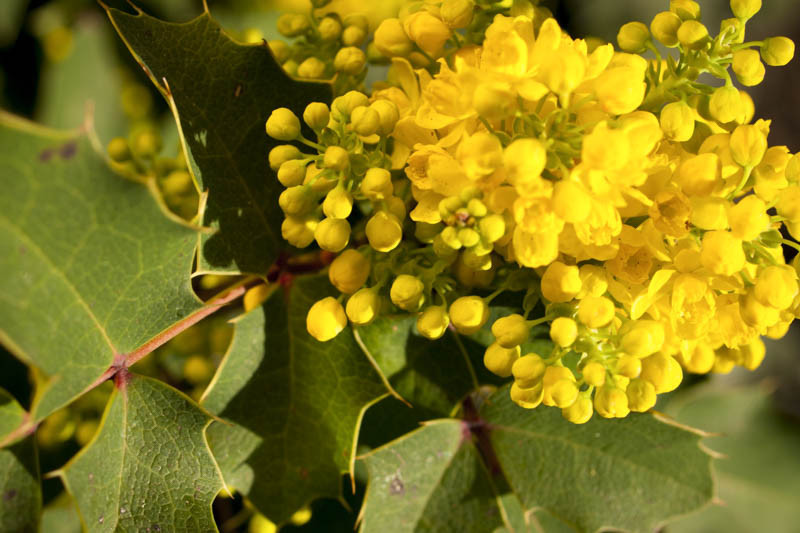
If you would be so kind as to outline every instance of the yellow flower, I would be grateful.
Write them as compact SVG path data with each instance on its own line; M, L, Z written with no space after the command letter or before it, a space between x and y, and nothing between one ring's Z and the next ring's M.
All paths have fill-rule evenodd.
M317 340L324 342L332 339L340 333L347 324L347 318L341 304L337 300L332 297L326 297L312 305L308 312L306 323L308 332Z

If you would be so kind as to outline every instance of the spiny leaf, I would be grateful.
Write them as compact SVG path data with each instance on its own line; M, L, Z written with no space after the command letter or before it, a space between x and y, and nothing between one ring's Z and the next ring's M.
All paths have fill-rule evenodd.
M37 391L31 411L34 423L64 405L96 381L116 358L128 354L202 306L193 293L189 281L196 231L168 220L145 187L113 174L86 134L60 132L41 128L6 114L0 114L0 249L0 340L19 358L42 371L47 383Z
M714 432L717 436L708 437L704 442L708 447L725 455L714 462L720 498L724 505L716 505L682 519L668 527L669 533L685 533L715 531L734 533L757 531L768 531L772 533L788 533L797 531L800 520L800 455L800 430L796 421L780 415L770 404L769 396L762 386L732 387L723 388L710 383L677 400L679 404L670 409L679 421Z
M233 342L203 403L206 408L237 425L213 424L208 431L209 444L220 465L227 484L246 494L259 510L272 520L281 523L304 504L317 497L340 497L340 474L350 469L362 414L367 406L385 394L386 390L375 371L357 345L349 328L327 343L317 342L306 331L306 313L314 302L333 291L325 277L301 277L294 280L286 304L280 291L274 292L261 308L253 310L237 322Z
M309 101L330 101L331 93L330 85L293 81L275 61L266 45L241 45L230 39L208 13L182 24L167 23L141 13L133 15L114 9L108 9L109 17L135 57L148 70L152 80L173 103L192 170L201 189L209 192L202 224L217 230L210 238L203 237L198 268L203 271L266 273L284 244L280 232L282 216L276 200L283 188L268 165L267 152L278 143L265 135L265 123L273 109L286 106L300 115Z
M364 456L369 476L364 505L361 533L392 531L396 533L426 531L486 532L503 525L502 514L487 473L477 450L471 441L469 431L464 422L453 420L437 420Z
M187 397L162 382L141 376L129 374L121 377L103 416L102 426L93 440L58 472L76 502L85 528L90 532L129 531L163 531L195 533L216 531L211 509L212 500L224 486L203 434L212 418Z
M481 410L481 416L490 427L490 440L501 471L527 511L541 507L583 532L593 532L605 527L635 532L649 532L672 517L698 509L712 499L711 457L699 447L701 434L663 422L648 414L632 414L623 419L606 420L596 415L586 424L576 425L565 421L558 409L545 407L526 410L510 401L508 389L504 388L489 398Z
M0 449L0 531L7 532L33 532L37 530L42 503L39 468L34 436L31 435L9 447Z

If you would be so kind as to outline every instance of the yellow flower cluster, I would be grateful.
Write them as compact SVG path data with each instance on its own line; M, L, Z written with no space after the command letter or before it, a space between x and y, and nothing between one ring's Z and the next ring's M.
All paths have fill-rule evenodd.
M649 24L629 23L618 34L619 52L610 44L592 46L563 32L555 20L532 8L514 16L495 15L478 44L459 44L458 29L468 26L480 9L467 1L443 1L383 22L374 35L375 47L393 59L389 77L358 104L365 108L391 104L394 119L375 149L386 156L362 177L339 178L338 187L358 187L369 202L362 211L366 240L360 248L343 250L328 269L331 281L348 300L327 298L310 308L308 330L321 341L334 337L350 322L361 325L390 310L418 313L417 327L422 336L438 339L450 325L461 334L473 334L487 324L490 301L502 292L523 293L519 313L499 318L490 326L496 340L485 351L484 365L499 376L512 377L511 398L522 407L557 406L572 423L585 423L595 412L607 418L653 408L657 394L674 390L686 373L728 372L736 364L753 370L765 355L761 336L781 337L800 312L797 266L785 265L781 245L799 246L781 237L781 226L800 239L800 157L782 146L768 147L769 121L756 120L750 96L734 86L729 67L743 86L760 83L767 65L784 65L793 57L793 42L783 37L744 43L745 23L760 9L760 0L731 0L733 15L713 38L700 20L700 6L692 0L675 0ZM549 323L552 352L540 355L524 349L536 324ZM339 237L332 247L317 225L314 235L321 248L339 253L348 241ZM696 81L704 72L724 81L716 88ZM539 300L544 305L541 319L528 319ZM654 41L678 51L663 58ZM306 217L323 193L302 204ZM343 226L351 212L350 205L334 218ZM288 238L297 246L311 243L310 229L302 240Z

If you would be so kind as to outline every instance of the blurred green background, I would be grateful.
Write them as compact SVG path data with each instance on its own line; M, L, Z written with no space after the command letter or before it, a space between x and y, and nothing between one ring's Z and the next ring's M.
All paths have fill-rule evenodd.
M669 532L800 532L800 330L796 323L784 340L767 342L768 354L763 366L754 373L739 369L728 375L691 379L657 407L679 421L715 434L704 441L708 448L725 455L716 462L720 504L679 520L664 529ZM165 104L116 35L101 7L93 0L0 0L0 108L57 128L74 128L82 124L90 107L101 141L127 135L139 120L155 121L169 149L177 146L177 131ZM614 42L617 28L632 19L649 23L655 13L668 8L667 0L556 0L542 2L554 12L561 25L576 37L594 36ZM770 145L787 145L792 152L800 151L800 60L796 59L786 67L768 69L764 83L748 90L755 100L757 117L773 119ZM259 35L268 39L278 37L274 27L279 9L302 9L302 0L208 0L211 12L236 38ZM149 371L195 395L201 391L213 371L194 360L195 348L178 339L153 357ZM748 27L748 41L781 34L800 42L800 11L796 0L769 0ZM322 500L312 505L312 520L301 527L290 525L283 530L352 531L361 493L347 499L353 510L349 513L339 502ZM44 498L50 502L41 531L79 531L74 512L62 495L58 480L47 481ZM202 12L202 0L138 0L137 5L152 15L171 21L185 21ZM248 522L250 514L240 499L219 499L214 508L223 531L268 531ZM27 370L3 350L0 354L0 386L10 390L24 404L29 401L30 389ZM58 446L41 448L43 471L59 467L89 438L80 435L77 424ZM192 334L213 348L205 355L214 366L223 352L228 333L208 333L227 329L224 320ZM715 33L721 19L730 16L727 0L702 1L703 22ZM72 410L88 421L101 413L105 397L102 392ZM40 431L57 440L63 436L64 421L47 421ZM397 1L373 3L383 14L390 11ZM125 8L124 0L106 0L109 5ZM364 2L341 1L352 8Z

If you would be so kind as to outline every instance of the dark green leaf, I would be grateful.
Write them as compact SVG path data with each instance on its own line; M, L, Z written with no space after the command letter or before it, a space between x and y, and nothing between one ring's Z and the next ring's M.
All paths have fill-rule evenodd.
M369 480L364 504L361 533L391 531L395 533L425 531L489 532L503 524L502 514L494 493L490 479L464 422L453 420L437 420L364 456L369 475Z
M18 35L25 11L28 0L3 0L0 4L0 48L4 47L12 43Z
M43 533L82 533L82 526L72 498L63 491L60 496L45 506L41 518L40 531Z
M560 518L579 531L592 532L605 527L638 532L649 532L672 517L698 509L712 500L713 488L709 456L699 446L700 434L659 420L649 414L632 414L623 419L606 420L596 415L586 424L576 425L565 421L558 409L546 407L526 410L512 403L505 387L488 399L481 410L481 416L491 426L490 438L500 468L525 509L530 510L540 507Z
M153 531L199 533L216 531L210 504L224 485L204 437L204 431L212 418L186 396L162 382L141 376L127 374L114 392L104 415L102 425L97 435L86 447L58 472L77 504L82 521L89 532L130 531L140 532Z
M12 433L22 427L26 419L27 413L9 393L0 388L0 445L2 445L7 438L11 437ZM12 441L17 439L8 439Z
M264 45L241 45L230 39L207 13L187 23L175 24L160 21L144 14L132 15L113 9L108 9L110 18L135 57L149 72L154 83L173 101L191 167L201 189L209 191L203 224L217 230L201 244L199 269L204 271L266 273L284 244L279 231L283 216L276 201L282 187L267 164L268 149L279 143L266 136L265 123L272 110L279 107L291 107L299 116L309 101L330 101L331 95L330 85L294 81L285 74Z
M689 516L667 527L670 533L687 533L717 531L732 533L763 531L774 533L796 532L800 523L800 429L796 420L782 416L771 406L769 396L763 387L754 385L725 389L712 385L704 386L676 402L672 409L678 420L712 432L717 435L703 440L706 446L725 455L714 462L720 499L725 505L709 507L703 511Z
M35 422L74 399L108 369L117 355L128 354L201 306L188 282L197 235L196 231L168 220L145 187L113 174L87 135L52 131L2 113L0 119L0 262L0 339L17 357L41 370L45 383L37 392L31 411Z
M34 436L32 435L6 448L0 449L0 531L10 533L36 532L42 504L39 469Z
M313 302L331 293L333 289L325 277L301 277L294 280L286 304L282 292L276 290L263 306L250 312L237 322L233 342L203 403L206 408L237 425L213 424L208 431L209 444L220 465L227 484L246 494L259 510L275 522L284 522L295 511L316 497L340 497L340 474L351 469L361 418L366 407L386 393L382 382L356 343L349 328L327 343L317 342L306 331L306 313Z

